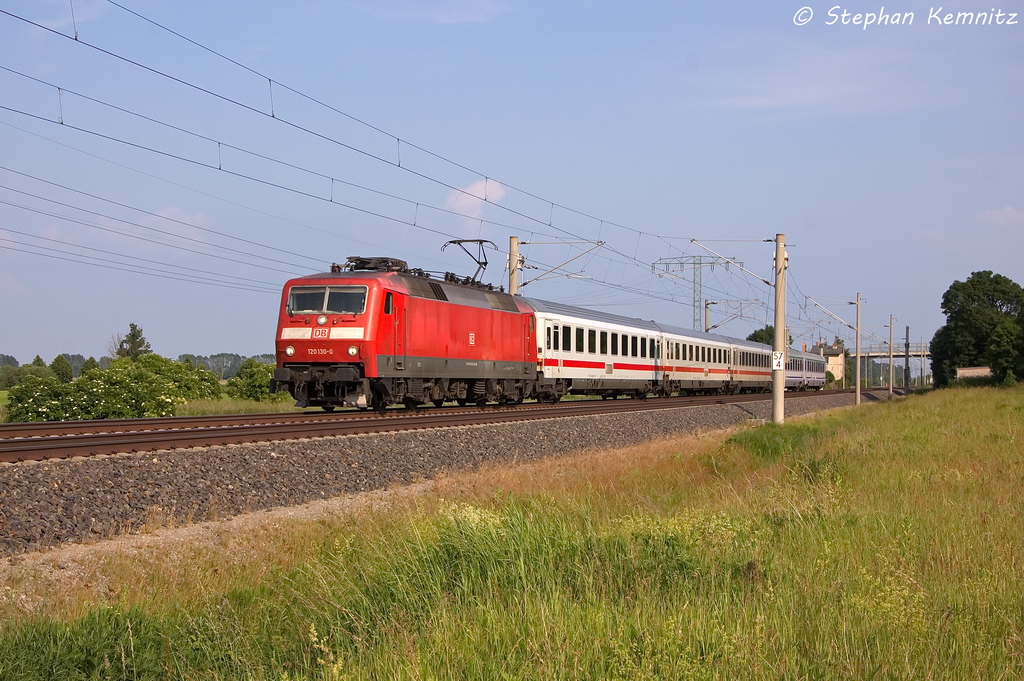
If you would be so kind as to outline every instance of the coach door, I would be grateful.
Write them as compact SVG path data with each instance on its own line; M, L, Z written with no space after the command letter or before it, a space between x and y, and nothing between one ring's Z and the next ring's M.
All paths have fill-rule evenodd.
M663 374L664 363L662 358L662 354L664 350L663 340L659 338L655 339L651 339L654 341L654 347L652 353L654 373L654 378L656 382L660 382L668 378Z
M557 319L553 319L545 321L545 334L544 341L545 359L544 363L545 369L545 375L555 377L561 377L561 349L563 341L561 331L561 327Z

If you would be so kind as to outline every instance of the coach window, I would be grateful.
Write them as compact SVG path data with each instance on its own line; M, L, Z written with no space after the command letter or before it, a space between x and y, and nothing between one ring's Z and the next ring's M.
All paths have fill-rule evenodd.
M600 331L600 355L608 354L608 331Z
M562 326L562 333L563 336L562 341L562 349L567 352L571 351L571 341L572 327L568 326Z
M393 305L393 292L386 292L383 312L385 315L389 315L392 313Z
M597 334L596 330L592 329L588 329L588 352L591 354L596 354L597 348Z
M546 327L546 348L550 350L551 348L551 329L550 327Z
M643 338L640 338L639 343L640 357L645 358L647 355L647 339Z
M661 358L661 353L660 342L656 342L655 339L650 339L650 354L652 358Z
M584 353L584 343L585 329L582 327L576 327L576 337L575 344L577 353Z
M611 333L611 355L618 355L618 343L619 337L618 333Z
M707 363L707 350L705 346L701 346L700 351L700 355L701 359L699 360L703 363Z
M679 343L675 343L674 348L674 358L676 361L680 360L680 345Z
M557 351L560 347L559 326L555 325L553 328L553 349Z

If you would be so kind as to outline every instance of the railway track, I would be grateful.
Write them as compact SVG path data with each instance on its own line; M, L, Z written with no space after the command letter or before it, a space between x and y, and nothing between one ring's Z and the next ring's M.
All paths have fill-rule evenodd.
M668 409L683 407L770 400L772 394L679 397L644 400L590 400L568 401L555 404L525 404L512 407L454 408L411 410L390 410L383 415L365 412L303 412L268 414L35 423L27 424L0 424L0 461L9 463L70 457L211 446L485 424L587 415ZM850 391L820 391L812 395L832 395ZM787 397L807 397L810 393L787 393Z

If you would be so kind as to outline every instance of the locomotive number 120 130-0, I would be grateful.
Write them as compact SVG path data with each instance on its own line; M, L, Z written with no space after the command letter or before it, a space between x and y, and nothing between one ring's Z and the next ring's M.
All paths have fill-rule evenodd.
M310 348L307 352L311 355L332 355L334 351L333 348Z

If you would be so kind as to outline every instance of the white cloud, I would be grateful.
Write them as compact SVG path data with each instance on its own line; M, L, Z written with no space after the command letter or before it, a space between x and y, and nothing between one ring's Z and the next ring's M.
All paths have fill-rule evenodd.
M348 3L353 7L384 20L417 21L440 24L473 23L485 23L493 21L509 10L505 5L495 0L390 0L358 1Z
M445 207L462 215L474 218L481 218L485 203L495 203L500 201L507 193L505 188L497 181L486 179L480 179L463 188L462 191L453 190L448 194Z
M1013 226L1024 227L1024 212L1016 209L1010 206L1006 206L1001 209L991 209L981 212L973 217L976 222L999 226Z

